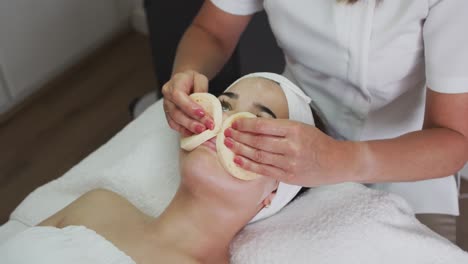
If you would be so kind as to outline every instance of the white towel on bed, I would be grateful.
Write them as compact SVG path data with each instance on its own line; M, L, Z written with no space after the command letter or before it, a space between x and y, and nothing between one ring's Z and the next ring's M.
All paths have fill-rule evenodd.
M404 200L397 196L370 189L358 184L347 183L313 189L272 217L248 226L240 233L232 245L232 263L252 264L267 263L374 263L468 263L468 255L418 222L413 216L411 210ZM85 192L98 187L112 190L122 195L147 214L157 216L168 204L175 192L179 182L178 171L178 136L167 128L162 107L162 101L159 101L107 143L60 178L37 189L26 198L11 215L12 223L20 222L28 226L35 225L64 207ZM8 224L0 229L0 236L8 232L7 228L12 225Z
M53 227L37 226L39 227L32 227L14 236L6 243L0 244L0 263L5 264L60 264L64 263L69 264L137 264L131 258L109 241L94 231L82 226L68 226L61 229Z

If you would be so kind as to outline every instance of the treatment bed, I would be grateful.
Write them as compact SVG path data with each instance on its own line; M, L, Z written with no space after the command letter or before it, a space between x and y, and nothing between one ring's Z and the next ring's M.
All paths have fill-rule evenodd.
M232 257L230 262L243 264L258 263L361 263L468 263L468 254L417 221L406 201L395 195L371 189L357 183L344 183L342 184L313 188L286 207L279 213L265 220L248 225L236 238L231 247ZM157 216L162 212L174 195L179 182L178 163L178 135L167 127L162 106L162 101L158 101L139 117L108 142L61 177L33 191L11 214L9 222L0 227L0 244L16 234L42 221L67 205L89 190L97 188L106 188L122 195L148 215Z

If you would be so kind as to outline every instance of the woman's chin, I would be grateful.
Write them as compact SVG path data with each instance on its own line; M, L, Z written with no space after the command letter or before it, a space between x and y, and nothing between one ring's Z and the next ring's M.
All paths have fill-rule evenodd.
M190 177L194 176L199 177L207 177L203 175L209 175L223 173L224 171L221 165L218 160L217 154L213 150L206 146L201 145L190 152L185 152L180 161L181 163L181 172L183 177Z
M253 204L257 205L261 199L266 187L265 180L260 179L253 181L244 181L231 176L223 167L218 159L217 153L207 146L200 146L190 152L182 152L183 155L180 161L181 184L188 190L199 197L206 197L232 204L233 203L247 207Z
M194 151L201 151L208 152L212 155L216 156L217 158L217 155L216 146L213 147L213 146L203 143L203 144L197 147Z

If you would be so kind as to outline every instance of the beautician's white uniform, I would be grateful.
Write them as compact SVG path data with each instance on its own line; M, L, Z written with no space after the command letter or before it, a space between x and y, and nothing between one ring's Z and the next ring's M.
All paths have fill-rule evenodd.
M285 53L286 65L284 75L301 87L313 100L312 104L322 117L329 129L328 133L336 138L354 140L365 140L391 138L422 128L424 112L426 86L440 93L468 93L468 0L362 0L353 5L339 4L333 0L211 0L215 5L226 12L239 15L251 14L263 9L268 13L269 21L278 43ZM458 205L456 179L452 176L438 179L408 183L374 184L374 187L394 192L406 198L416 213L434 213L458 215Z

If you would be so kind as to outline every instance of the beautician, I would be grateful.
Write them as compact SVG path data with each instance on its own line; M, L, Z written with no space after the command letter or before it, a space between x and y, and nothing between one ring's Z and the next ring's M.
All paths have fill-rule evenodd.
M456 239L455 220L458 213L457 185L454 175L468 160L468 33L468 0L347 0L343 1L323 0L312 1L308 0L207 0L179 44L172 79L163 86L165 112L169 125L182 134L199 133L213 126L212 120L187 95L193 92L204 92L208 90L208 82L228 59L254 13L262 9L266 11L274 34L285 55L286 63L284 75L304 90L313 99L311 106L324 122L327 134L311 126L287 120L245 119L237 122L227 131L225 144L236 153L235 161L239 166L266 176L297 185L314 186L352 181L366 183L373 187L390 191L404 197L413 208L419 220L451 241Z

